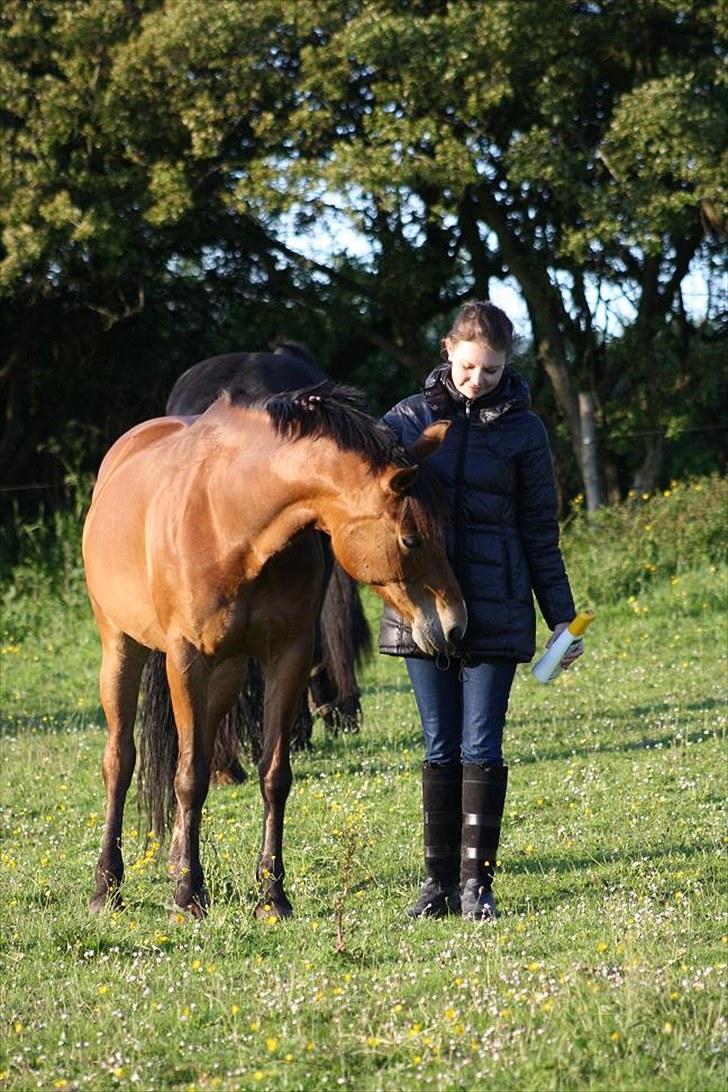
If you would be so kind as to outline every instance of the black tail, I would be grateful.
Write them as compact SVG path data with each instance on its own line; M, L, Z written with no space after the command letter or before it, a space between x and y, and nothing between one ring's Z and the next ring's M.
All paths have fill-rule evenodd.
M160 652L152 652L147 659L142 679L138 776L138 798L140 813L146 818L147 832L152 831L161 842L167 829L172 825L176 803L174 784L178 754L177 736L166 673L166 656Z
M359 731L362 717L356 669L372 651L372 635L364 613L357 585L338 565L334 564L323 605L320 622L320 655L309 684L312 705L331 731ZM219 730L212 762L212 778L218 782L240 781L246 776L240 764L241 750L256 764L262 755L263 733L264 680L259 663L252 658L248 663L245 686L233 708L224 719ZM294 750L311 747L312 717L308 703L304 700L291 730Z
M229 718L234 717L240 743L256 764L263 754L263 721L265 680L259 661L250 659L244 688ZM312 732L312 719L305 696L298 711L291 730L291 743L294 750L300 750L309 748Z
M364 613L357 585L336 562L333 567L321 613L321 659L311 680L310 688L317 710L331 731L358 731L362 720L360 693L356 676L356 669L372 651L372 635Z
M211 762L211 784L239 784L247 780L248 774L242 765L240 759L241 742L250 735L252 723L249 713L246 713L244 695L240 694L232 708L221 721L216 737ZM250 751L254 749L252 745L245 748Z

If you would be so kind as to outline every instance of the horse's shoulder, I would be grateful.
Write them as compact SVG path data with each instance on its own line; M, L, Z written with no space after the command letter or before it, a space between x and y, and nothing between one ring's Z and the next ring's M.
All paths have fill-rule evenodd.
M151 419L135 426L120 437L111 447L102 461L97 477L96 490L104 482L115 468L133 455L174 434L182 431L195 421L197 417L183 417L163 417Z

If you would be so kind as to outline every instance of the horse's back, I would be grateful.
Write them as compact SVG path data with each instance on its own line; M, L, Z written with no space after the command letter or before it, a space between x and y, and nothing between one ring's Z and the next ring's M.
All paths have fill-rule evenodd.
M93 498L95 500L115 469L134 455L186 429L196 418L192 416L179 417L154 418L136 425L126 432L116 441L105 455L99 468Z
M167 414L198 414L204 412L222 390L229 390L236 403L252 403L273 395L306 388L325 381L326 376L317 366L311 357L292 352L265 353L261 352L247 353L243 352L216 356L193 365L178 379L171 391L166 407Z

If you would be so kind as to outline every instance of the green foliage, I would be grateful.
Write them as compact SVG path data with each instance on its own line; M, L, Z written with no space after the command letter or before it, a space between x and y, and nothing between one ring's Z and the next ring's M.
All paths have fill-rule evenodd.
M725 96L716 98L714 81L717 75L709 64L694 72L673 72L645 82L620 100L601 150L601 157L612 177L612 184L600 192L599 201L611 208L611 230L616 238L623 232L625 203L634 209L634 223L640 245L648 252L661 254L665 233L672 234L686 218L693 219L699 199L709 196L720 208L728 206L727 163L724 138L728 123Z
M598 606L630 602L639 613L639 598L657 584L671 581L677 593L683 590L677 587L686 573L702 568L709 573L694 602L682 605L699 614L704 608L705 596L716 608L725 603L725 587L720 576L726 561L725 521L728 498L728 486L725 479L713 476L684 482L672 482L670 487L657 495L631 495L624 502L587 517L580 497L576 498L562 538L562 546L571 580L580 601Z
M493 278L516 277L529 307L540 371L554 387L553 414L568 422L570 460L579 441L573 410L578 389L593 389L602 407L619 401L621 375L608 365L596 290L629 293L636 313L633 342L640 362L629 397L643 427L661 369L660 336L676 316L690 335L677 290L692 261L707 262L717 245L704 237L701 217L716 232L724 222L725 116L720 48L726 32L719 0L614 0L575 4L557 0L503 0L443 5L382 0L236 3L232 0L7 0L0 21L6 124L0 140L0 197L3 209L0 334L14 345L5 367L9 424L0 451L10 484L57 479L58 469L39 446L72 418L89 427L86 469L95 468L105 445L132 423L160 412L175 377L193 362L218 352L260 347L280 332L308 340L335 376L360 378L375 397L414 388L433 362L431 331L445 325L464 296L486 293ZM332 238L317 263L298 255L290 231ZM627 459L605 429L601 447L624 479ZM368 246L364 258L346 257L345 233L354 227ZM691 397L703 401L703 374L688 353ZM672 391L659 425L669 418L679 397Z

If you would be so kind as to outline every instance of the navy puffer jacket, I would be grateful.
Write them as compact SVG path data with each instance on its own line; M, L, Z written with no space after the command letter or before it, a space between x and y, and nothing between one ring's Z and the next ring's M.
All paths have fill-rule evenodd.
M468 627L459 654L472 657L505 658L522 662L530 661L535 651L535 617L533 592L549 628L572 619L576 611L560 550L556 498L551 456L545 429L540 419L529 410L530 396L526 381L509 367L495 390L470 403L451 383L449 364L433 370L426 382L424 392L404 399L382 418L406 446L412 444L426 426L443 417L453 420L442 447L427 462L446 490L451 522L445 531L449 558L464 595L468 611ZM423 657L403 619L387 605L382 618L379 648L385 654Z

